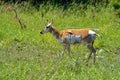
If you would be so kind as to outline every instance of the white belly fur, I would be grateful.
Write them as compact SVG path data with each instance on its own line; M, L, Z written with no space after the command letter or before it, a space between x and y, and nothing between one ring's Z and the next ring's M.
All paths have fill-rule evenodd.
M72 44L76 43L80 43L81 39L81 35L69 35L65 37L67 38L66 39L68 43Z

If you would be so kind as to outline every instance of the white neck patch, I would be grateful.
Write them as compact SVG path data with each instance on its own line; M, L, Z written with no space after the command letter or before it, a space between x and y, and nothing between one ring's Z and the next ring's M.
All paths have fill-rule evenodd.
M49 23L48 24L47 26L51 26L53 24Z

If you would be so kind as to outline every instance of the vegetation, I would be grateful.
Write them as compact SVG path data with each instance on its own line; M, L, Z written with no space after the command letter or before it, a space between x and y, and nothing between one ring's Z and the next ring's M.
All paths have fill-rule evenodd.
M85 10L83 3L79 5L73 4L66 9L66 10L61 6L54 6L49 4L45 5L41 4L38 10L37 10L33 7L31 7L27 4L23 6L21 6L21 4L8 5L2 4L0 6L0 80L119 80L120 78L120 43L119 45L120 39L120 19L118 15L116 15L116 13L112 4L111 2L107 7L99 5L95 7L91 5L87 5ZM89 52L85 46L81 45L74 46L74 44L71 48L72 54L72 58L68 57L67 53L63 56L61 56L62 46L51 34L40 35L40 31L43 29L46 24L46 19L52 20L52 18L54 22L53 25L60 30L70 28L83 28L100 29L96 31L98 35L97 37L94 45L97 50L97 60L96 64L93 64L92 58L88 66L85 65L86 60L88 56ZM20 24L16 20L15 15L11 8L15 8L17 12L19 17L24 24L26 24L26 28L22 29L21 28Z

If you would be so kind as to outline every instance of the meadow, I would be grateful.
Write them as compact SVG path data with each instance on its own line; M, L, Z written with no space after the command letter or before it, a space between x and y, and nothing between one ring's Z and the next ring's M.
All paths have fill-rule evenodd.
M20 7L17 5L13 5L16 9L18 13L18 15L21 19L27 26L25 29L21 29L19 23L15 20L14 16L15 16L13 12L6 9L5 7L9 5L0 5L0 80L120 80L120 18L116 15L115 11L111 5L106 6L108 7L100 6L96 8L92 6L88 5L86 9L83 8L82 5L78 7L77 5L72 6L65 10L61 7L54 6L50 5L45 6L43 5L40 6L39 10L34 9L36 8L30 7ZM77 45L76 47L74 44L71 48L72 53L71 54L71 59L67 54L67 50L64 56L61 56L62 46L50 33L44 34L46 35L41 35L40 32L43 29L47 23L47 18L50 22L53 18L53 25L59 30L71 28L84 28L99 29L95 31L98 35L96 38L95 43L94 45L97 51L97 57L96 64L93 64L93 56L90 60L90 62L88 66L84 65L87 63L85 63L89 53L89 50L83 45ZM44 16L41 15L44 14Z

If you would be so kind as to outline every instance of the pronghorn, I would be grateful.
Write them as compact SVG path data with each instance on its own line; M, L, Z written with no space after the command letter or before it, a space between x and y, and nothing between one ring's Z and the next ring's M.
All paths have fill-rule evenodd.
M72 44L76 44L83 43L87 45L87 47L90 51L89 58L88 56L87 65L92 54L93 52L94 54L94 62L95 64L96 56L96 51L93 46L94 41L96 36L96 33L93 31L89 29L70 29L62 30L58 30L54 27L53 26L51 22L47 22L49 23L45 26L45 28L39 33L42 34L49 32L55 37L56 37L56 40L57 38L59 42L62 43L64 48L62 53L64 54L64 53L67 47L68 51L68 56L70 56L70 45Z

